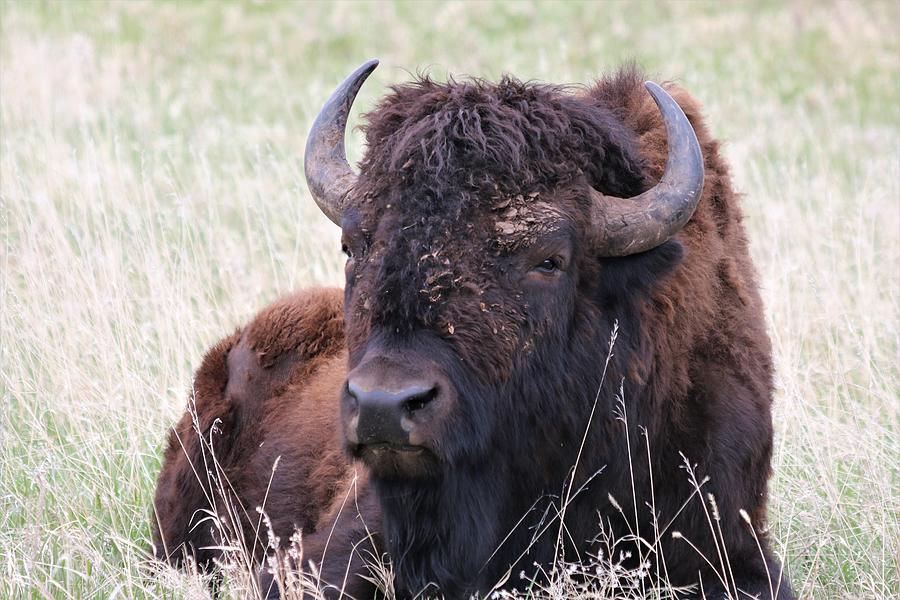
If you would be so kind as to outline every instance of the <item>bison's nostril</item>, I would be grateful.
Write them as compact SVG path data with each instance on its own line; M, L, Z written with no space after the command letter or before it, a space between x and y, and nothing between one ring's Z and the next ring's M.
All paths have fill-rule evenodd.
M359 404L359 397L358 399L359 392L352 383L348 382L347 387L347 393L349 400L350 408L357 409Z
M432 388L424 392L410 396L403 401L403 408L405 412L411 415L416 412L424 408L434 400L437 396L438 391L436 387L432 387Z

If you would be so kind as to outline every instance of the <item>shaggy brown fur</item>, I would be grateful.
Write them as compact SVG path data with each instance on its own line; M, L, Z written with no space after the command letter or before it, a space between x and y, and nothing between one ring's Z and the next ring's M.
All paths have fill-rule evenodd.
M701 117L698 103L678 86L667 86L693 124L705 156L706 180L698 210L676 239L641 255L609 260L593 254L587 186L621 198L638 194L659 179L667 159L666 128L638 73L628 70L576 93L556 87L514 81L417 82L397 87L368 117L366 158L342 230L350 254L343 308L338 290L311 290L280 300L209 351L195 378L195 402L199 428L231 485L226 495L248 510L241 518L241 536L258 561L262 556L254 508L264 504L278 536L287 541L295 527L303 529L305 556L318 560L327 541L323 580L340 585L351 558L349 589L364 597L375 593L361 577L360 555L375 545L390 555L400 597L431 589L455 598L486 591L507 572L550 566L559 554L578 561L594 550L599 518L618 539L635 530L651 536L653 520L671 525L657 545L667 578L675 585L699 584L707 598L725 597L726 589L769 596L769 579L778 588L780 568L769 552L764 530L772 434L772 363L758 287L728 170ZM456 391L424 442L427 457L415 472L365 456L360 464L342 439L341 403L347 404L345 378L372 353L429 357ZM199 520L205 511L222 507L222 495L207 482L209 464L187 413L171 434L155 498L157 556L173 558L186 551L206 565L216 556L216 536ZM718 546L708 524L706 498L695 498L682 466L686 458L708 482L702 490L715 496L725 547ZM536 534L557 512L583 439L585 443L573 486L580 491L565 512L567 538L558 550L555 526ZM676 529L725 573L718 555L728 553L732 576L722 581L685 541L671 538ZM536 275L531 267L556 254L563 264L552 275ZM613 325L620 327L608 373L602 374ZM750 513L765 556L760 554L740 509ZM616 395L624 394L625 418L618 418ZM779 600L793 598L786 582L780 582Z
M276 535L286 542L296 529L314 532L336 496L346 491L356 472L344 457L336 420L338 413L335 401L346 371L340 293L333 289L312 289L283 298L266 308L247 326L215 345L207 354L195 377L192 405L170 435L154 503L158 522L154 540L157 556L180 563L185 549L205 568L220 552L204 548L222 543L218 528L201 522L214 507L226 520L225 529L233 539L241 539L258 562L267 544L267 530L255 508L264 506Z

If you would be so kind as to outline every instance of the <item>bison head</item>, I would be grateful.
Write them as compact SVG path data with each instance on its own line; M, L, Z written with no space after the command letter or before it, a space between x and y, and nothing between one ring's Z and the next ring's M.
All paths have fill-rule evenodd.
M596 391L605 358L597 337L609 338L601 316L614 310L616 293L636 282L603 280L603 266L637 255L646 256L644 269L674 260L678 249L666 244L693 215L703 184L703 161L694 131L676 102L659 85L645 83L665 120L669 147L668 163L660 181L651 187L631 132L608 110L560 87L503 79L497 85L478 80L440 84L426 78L395 88L367 118L367 152L356 175L345 159L343 139L348 114L357 91L378 63L371 60L352 73L330 98L312 126L304 163L310 191L323 212L342 228L346 265L345 312L350 368L341 404L347 448L384 481L420 481L502 460L489 457L498 437L522 440L512 452L528 452L536 441L569 447L580 438L561 424L560 413L572 414L566 404L585 404L580 397Z

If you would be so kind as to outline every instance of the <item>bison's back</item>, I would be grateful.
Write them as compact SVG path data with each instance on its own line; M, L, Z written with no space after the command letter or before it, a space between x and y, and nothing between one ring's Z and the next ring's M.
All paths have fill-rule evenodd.
M246 326L210 348L195 376L194 393L187 411L169 436L154 502L156 517L154 540L156 556L178 563L187 551L205 568L219 552L208 547L238 541L259 560L269 534L256 507L271 517L273 532L286 542L296 527L309 533L350 474L339 444L337 393L344 378L346 365L340 290L314 289L287 296L264 309ZM218 526L203 520L213 513L220 517Z

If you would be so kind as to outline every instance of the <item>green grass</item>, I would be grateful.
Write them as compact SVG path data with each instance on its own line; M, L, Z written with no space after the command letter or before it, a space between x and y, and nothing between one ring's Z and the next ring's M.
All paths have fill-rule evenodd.
M656 78L677 78L705 104L708 124L725 141L762 280L778 367L777 438L771 494L772 528L797 590L805 598L883 598L900 596L900 434L898 301L900 264L900 9L896 3L469 3L262 3L256 4L70 2L2 2L0 51L0 193L3 240L0 327L0 598L202 597L200 581L171 571L149 578L143 554L149 543L149 509L164 436L184 407L192 372L206 347L278 295L306 284L341 284L338 232L313 206L302 179L301 154L308 125L332 87L364 58L383 59L358 99L360 110L370 107L386 86L420 69L497 78L502 73L555 82L584 82L634 59ZM361 139L353 135L348 154L358 159Z

